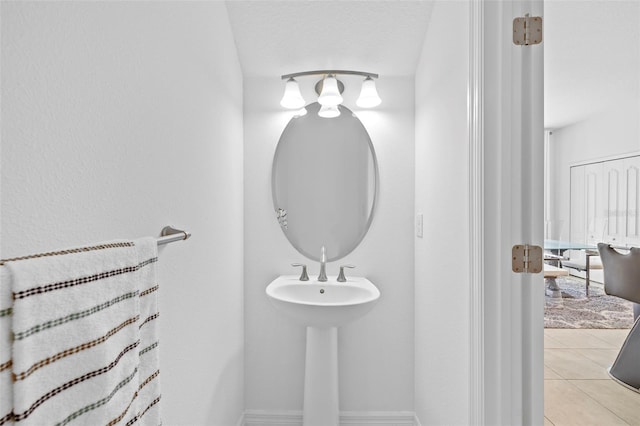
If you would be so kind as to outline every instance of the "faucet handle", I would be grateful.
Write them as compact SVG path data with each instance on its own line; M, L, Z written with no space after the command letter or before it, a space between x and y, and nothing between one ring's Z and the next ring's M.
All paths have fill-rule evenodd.
M352 269L355 268L355 265L351 265L349 264L347 265L341 265L340 268L339 274L337 278L337 281L340 282L345 282L347 281L345 276L344 273L344 268L348 268Z
M302 270L301 275L299 279L301 281L308 281L309 279L309 277L307 271L307 266L306 264L296 263L292 263L291 266L296 267L302 267Z

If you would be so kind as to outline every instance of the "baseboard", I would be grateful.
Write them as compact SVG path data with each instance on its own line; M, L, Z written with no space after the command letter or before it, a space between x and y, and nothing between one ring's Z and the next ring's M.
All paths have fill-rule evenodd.
M347 412L340 413L340 426L364 426L368 425L383 426L416 426L416 422L417 418L413 412ZM243 421L242 426L302 426L302 411L282 411L260 410L246 410L243 416Z
M246 410L244 414L244 422L242 426L285 426L295 425L299 426L302 425L302 411L282 411L260 410Z
M350 425L354 426L359 425L396 426L415 426L414 422L415 414L412 412L401 412L343 412L340 416L340 425Z

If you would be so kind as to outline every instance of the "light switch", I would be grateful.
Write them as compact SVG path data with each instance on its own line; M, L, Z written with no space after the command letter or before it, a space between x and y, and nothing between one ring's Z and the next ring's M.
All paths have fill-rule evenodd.
M423 238L423 215L424 214L420 213L416 215L416 234L418 238Z

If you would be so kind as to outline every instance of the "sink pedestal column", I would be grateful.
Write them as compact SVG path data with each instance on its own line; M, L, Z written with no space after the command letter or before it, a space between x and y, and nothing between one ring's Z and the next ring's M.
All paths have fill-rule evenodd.
M338 374L337 327L320 328L316 327L307 327L306 346L305 373L304 400L303 426L339 426Z

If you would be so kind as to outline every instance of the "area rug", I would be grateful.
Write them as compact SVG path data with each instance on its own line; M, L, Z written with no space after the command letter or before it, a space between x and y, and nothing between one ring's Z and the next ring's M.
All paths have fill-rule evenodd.
M571 277L563 277L556 280L562 292L562 299L545 296L545 328L563 328L582 329L586 328L597 329L630 329L633 324L633 307L632 303L618 297L605 295L603 285L593 282L590 286L590 297L586 298L585 281Z

